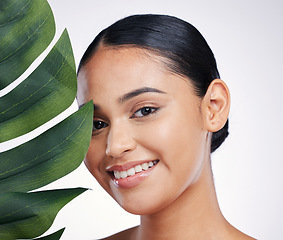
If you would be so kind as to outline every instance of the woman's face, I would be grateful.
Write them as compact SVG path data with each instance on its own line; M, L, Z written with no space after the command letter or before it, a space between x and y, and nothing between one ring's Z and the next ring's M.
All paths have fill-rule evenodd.
M188 80L168 72L156 56L144 50L133 48L121 48L117 49L100 49L79 73L79 83L78 102L82 104L92 99L94 103L94 129L89 149L85 159L85 163L88 169L106 191L126 210L135 214L149 214L160 210L170 204L186 191L189 191L190 186L197 183L204 163L204 155L207 150L207 132L203 127L203 118L200 106L202 101L194 94L193 89Z

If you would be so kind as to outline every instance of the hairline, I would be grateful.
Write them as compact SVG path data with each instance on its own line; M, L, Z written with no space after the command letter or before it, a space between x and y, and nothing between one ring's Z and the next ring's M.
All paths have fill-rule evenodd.
M85 60L83 64L80 64L80 65L77 72L77 76L78 76L80 71L88 64L98 51L103 50L119 50L124 48L125 49L133 49L142 50L142 52L149 60L157 63L161 66L160 70L164 69L166 72L176 76L180 77L187 82L193 90L196 96L200 98L201 100L204 96L199 95L197 90L193 83L193 80L184 74L180 73L171 66L176 66L176 65L173 60L170 59L164 52L168 52L168 55L173 53L164 50L164 51L150 47L138 45L139 44L129 44L113 45L105 43L103 36L102 38L98 44L95 48L92 54Z

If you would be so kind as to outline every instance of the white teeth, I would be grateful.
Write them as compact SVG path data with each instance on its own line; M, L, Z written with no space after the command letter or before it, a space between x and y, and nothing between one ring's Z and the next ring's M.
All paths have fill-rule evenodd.
M142 171L142 166L141 165L137 165L136 167L135 165L135 172L137 172L137 173Z
M127 171L124 171L120 172L120 178L126 178L127 176Z
M134 168L130 168L132 169L127 170L127 175L129 176L133 176L135 173L135 169Z
M149 166L149 164L148 163L144 163L141 165L143 170L148 170Z
M118 179L122 176L120 176L120 172L118 171L114 171L114 176L117 180Z
M129 169L125 171L114 171L114 175L115 179L125 178L131 176L135 175L135 174L140 172L145 171L152 167L158 163L158 160L154 160L156 161L152 161L144 163L140 165L136 165L136 166Z

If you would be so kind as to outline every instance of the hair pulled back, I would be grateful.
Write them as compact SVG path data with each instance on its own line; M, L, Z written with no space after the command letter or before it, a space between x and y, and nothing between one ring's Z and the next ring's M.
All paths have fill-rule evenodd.
M78 71L90 60L99 46L120 47L134 47L146 49L166 59L165 63L168 70L176 74L180 75L189 79L194 87L196 95L203 98L211 82L215 79L220 78L215 59L213 53L208 45L206 41L197 29L189 23L175 17L164 15L159 15L147 14L145 15L135 15L127 17L116 22L104 30L100 32L87 49L83 56L79 65ZM215 151L222 143L228 135L228 120L222 129L212 134L211 148L211 152Z

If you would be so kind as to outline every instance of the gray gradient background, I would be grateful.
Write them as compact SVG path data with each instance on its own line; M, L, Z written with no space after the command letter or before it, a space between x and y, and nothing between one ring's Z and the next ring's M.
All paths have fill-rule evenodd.
M230 89L232 100L230 116L230 135L224 144L212 155L213 167L216 188L221 209L224 215L230 223L244 232L259 239L283 239L283 207L282 143L283 127L282 101L283 39L282 27L283 21L283 2L279 0L243 0L233 1L217 0L213 1L205 0L192 1L178 0L171 1L157 0L130 1L126 0L106 0L102 1L90 0L49 0L55 16L57 25L56 41L66 26L69 32L77 64L87 46L100 31L118 19L132 14L143 13L159 13L173 15L192 23L204 35L215 55L221 76ZM60 188L80 186L94 189L80 196L64 208L59 214L49 232L53 232L63 227L67 228L61 240L84 240L100 238L132 226L139 224L139 217L127 213L118 206L100 187L82 164L80 168L69 175L51 184L45 188ZM14 142L0 144L0 150L8 149ZM63 117L76 109L75 104L65 113ZM23 141L31 135L27 135L17 141Z

